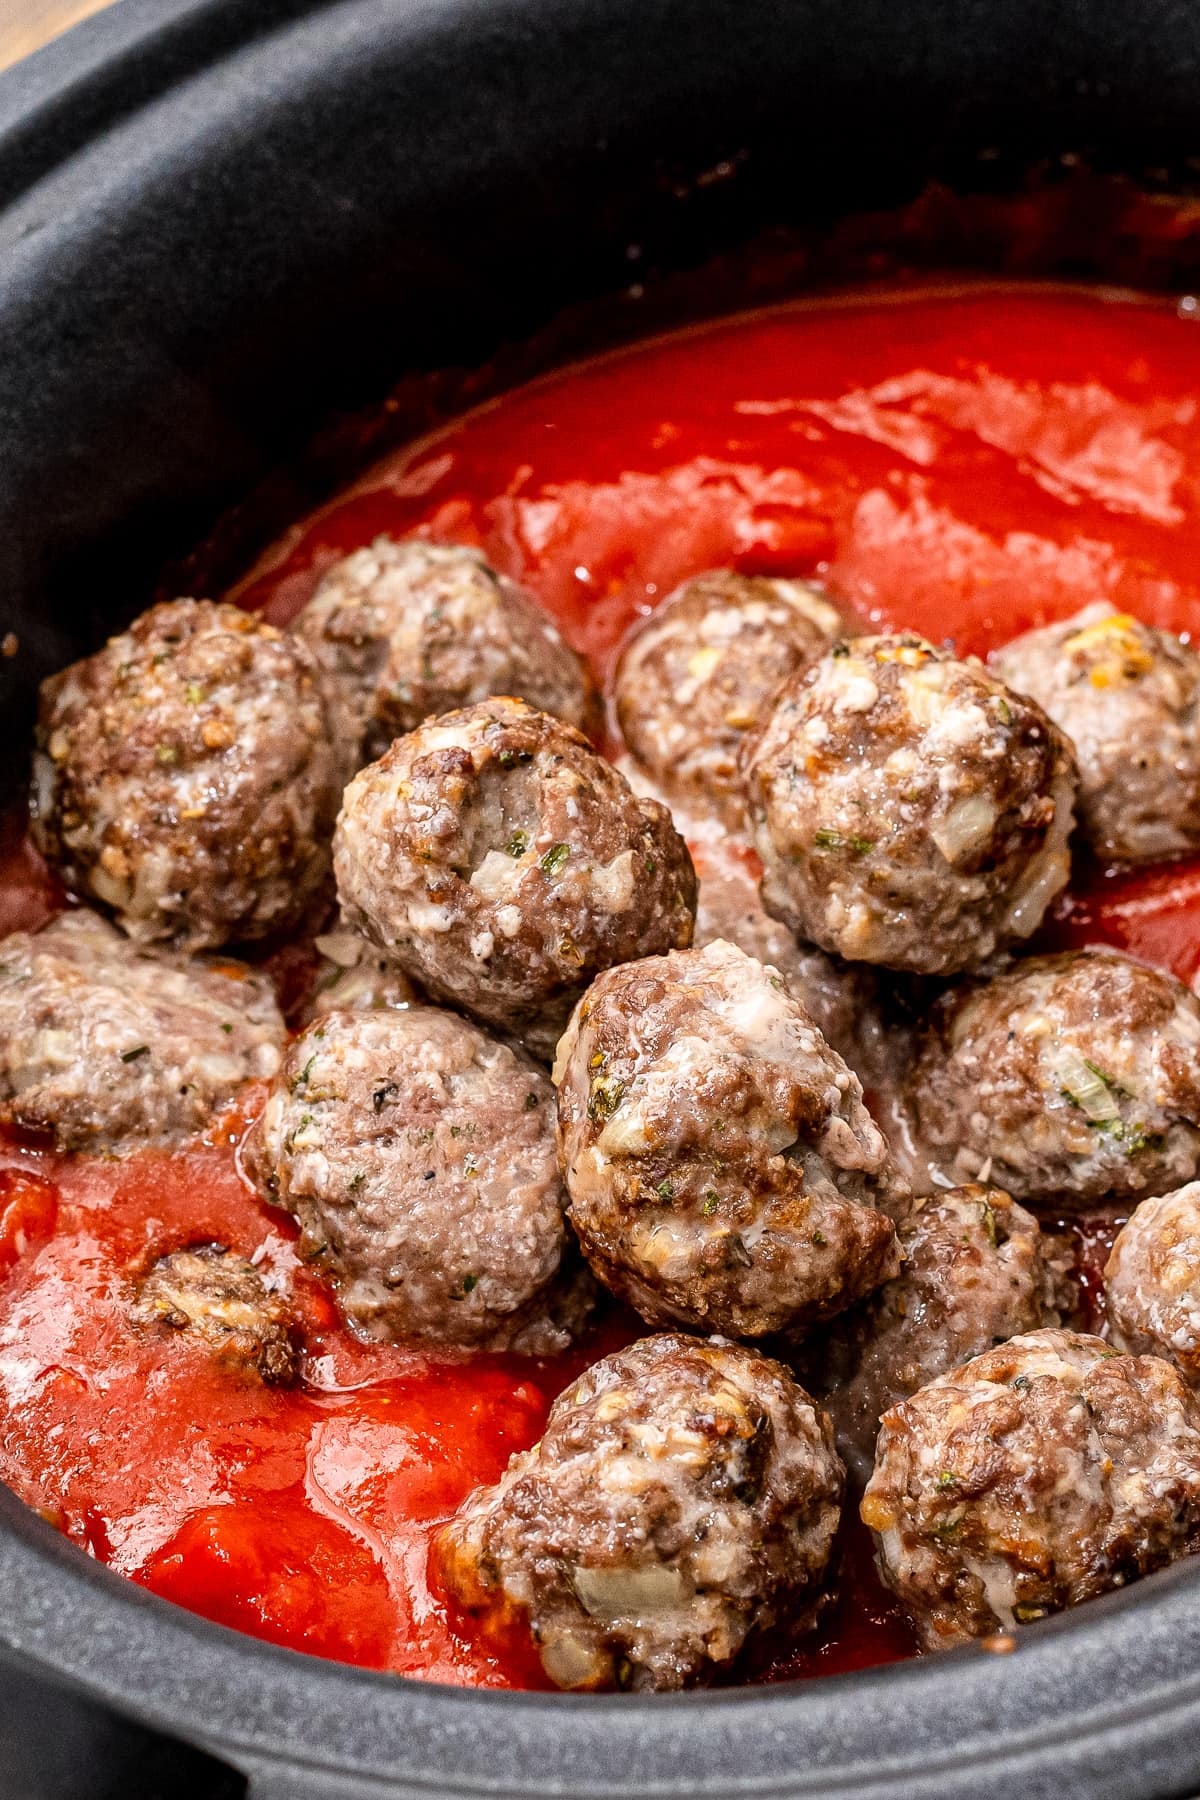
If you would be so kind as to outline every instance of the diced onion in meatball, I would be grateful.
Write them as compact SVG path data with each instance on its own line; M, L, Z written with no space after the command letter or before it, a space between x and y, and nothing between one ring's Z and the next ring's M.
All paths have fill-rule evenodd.
M935 1649L1032 1621L1126 1584L1200 1547L1200 1401L1173 1367L1159 1358L1122 1356L1098 1338L1057 1329L1022 1335L934 1381L885 1415L861 1514L875 1535L879 1572L903 1603L927 1648Z
M347 789L334 850L338 890L345 916L434 997L520 1038L539 1055L550 1057L574 1002L601 969L691 942L697 886L691 859L664 806L635 797L621 776L570 727L515 700L498 699L430 721L394 744L382 760L361 771Z
M1072 741L1081 773L1077 807L1081 831L1098 857L1133 863L1171 859L1200 850L1200 654L1177 637L1099 603L1065 622L1028 632L992 656L993 666L1011 687L1034 698Z
M684 583L636 629L624 648L614 676L614 701L623 738L640 764L672 794L713 805L736 819L743 809L737 757L746 732L760 722L776 690L787 677L825 649L842 624L836 611L809 582L744 576L730 569L717 569Z
M1066 1209L1163 1192L1191 1179L1200 1163L1200 1002L1176 978L1113 951L1099 949L1023 960L991 980L968 983L947 993L932 1009L910 1085L921 1144L954 1180L993 1179L1021 1201Z
M922 974L949 974L979 965L1001 947L1030 935L1067 879L1076 774L1070 745L1036 704L1013 694L974 661L960 661L911 635L844 641L786 682L761 729L744 745L743 772L755 843L763 861L763 902L799 935L844 958Z
M328 873L333 824L352 761L338 736L317 665L305 645L230 605L183 599L154 606L98 652L43 683L32 801L34 840L71 889L109 908L129 935L143 942L172 940L192 950L261 937L298 921Z
M500 695L513 695L589 733L598 721L598 699L587 665L563 640L555 624L531 595L492 568L479 550L465 546L383 536L333 565L292 627L310 647L337 694L361 763L379 758L393 740L432 716Z
M877 1207L904 1196L886 1141L863 1105L861 1086L775 971L723 942L696 951L646 959L601 975L581 1002L560 1045L557 1061L560 1157L570 1197L570 1217L593 1272L653 1324L679 1324L740 1337L803 1331L846 1307L898 1270L893 1221Z
M263 1112L243 1146L243 1166L262 1192L293 1213L302 1226L301 1249L331 1275L345 1317L367 1336L543 1354L565 1349L588 1310L591 1289L571 1259L555 1152L553 1092L545 1075L531 1060L458 1016L424 1005L400 1010L330 1013L295 1038Z
M753 1636L776 1624L797 1633L811 1625L819 1607L842 1499L843 1475L826 1418L783 1366L741 1346L666 1335L644 1339L591 1367L553 1404L541 1443L512 1459L500 1482L471 1496L439 1536L436 1555L443 1581L455 1599L497 1633L518 1630L532 1639L548 1677L560 1688L662 1690L697 1685L728 1664Z
M221 1244L206 1244L169 1253L157 1260L141 1284L131 1316L137 1326L158 1331L200 1347L226 1369L273 1384L288 1384L296 1378L299 1365L299 1346L296 1324L285 1299L270 1289L255 1266Z
M1059 1295L1037 1220L998 1188L970 1185L922 1200L898 1230L905 1261L899 1273L805 1346L805 1371L834 1421L840 1451L850 1468L864 1480L872 1467L880 1419L889 1408L932 1380L1011 1337L1060 1323Z
M1157 1355L1175 1364L1193 1384L1200 1380L1200 1183L1191 1182L1178 1190L1142 1201L1116 1238L1103 1276L1110 1336L1114 1344L1131 1353Z
M306 1024L328 1013L346 1010L372 1010L405 1007L420 999L418 992L403 970L362 935L336 920L333 927L313 940L319 960L299 1023Z
M100 916L82 909L62 914L35 934L20 932L0 941L0 1122L53 1136L60 1149L126 1150L148 1145L174 1146L201 1130L246 1080L273 1076L281 1061L286 1030L267 977L227 958L195 958L135 945Z

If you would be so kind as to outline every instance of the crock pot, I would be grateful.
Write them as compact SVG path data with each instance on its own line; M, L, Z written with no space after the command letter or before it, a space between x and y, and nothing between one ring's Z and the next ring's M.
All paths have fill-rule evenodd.
M998 186L1068 156L1166 185L1185 178L1200 110L1200 11L1168 0L737 0L125 0L0 80L0 629L19 644L0 664L0 751L8 793L19 787L36 682L149 602L164 567L184 557L230 506L290 463L318 427L421 371L482 366L570 309L607 296L628 335L643 317L629 299L633 250L638 298L671 273L690 269L693 307L714 256L781 226L797 231L908 199L933 178ZM1200 1791L1200 1566L1181 1566L1023 1633L1013 1655L972 1648L894 1668L792 1686L672 1697L575 1698L449 1690L301 1657L207 1624L110 1575L0 1491L0 1649L4 1662L0 1788L6 1796L405 1797L600 1797L985 1796L1160 1800Z

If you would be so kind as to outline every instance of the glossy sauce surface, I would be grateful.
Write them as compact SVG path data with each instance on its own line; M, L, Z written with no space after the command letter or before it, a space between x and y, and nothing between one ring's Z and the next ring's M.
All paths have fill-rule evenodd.
M274 549L235 597L286 622L333 559L383 531L476 542L538 595L604 675L626 626L684 578L708 566L819 577L880 629L910 626L975 653L1099 598L1184 633L1200 615L1200 326L1165 305L1061 289L904 290L773 311L643 346L521 389L390 459ZM291 1221L256 1198L238 1175L236 1145L257 1097L252 1092L187 1155L98 1160L60 1158L32 1143L0 1142L0 1476L90 1553L165 1596L230 1625L303 1650L438 1680L498 1686L542 1683L528 1652L478 1643L431 1586L426 1558L431 1530L474 1485L495 1479L513 1451L535 1442L551 1400L578 1368L636 1333L636 1321L609 1313L572 1356L547 1363L360 1345L340 1324L330 1296L297 1259ZM133 1283L157 1254L206 1239L227 1243L263 1264L295 1296L305 1328L305 1383L292 1393L237 1382L183 1344L137 1335L126 1321ZM1200 966L1200 862L1129 874L1083 869L1042 936L1048 944L1116 943L1191 980ZM861 1528L846 1527L840 1596L809 1643L762 1646L747 1673L758 1679L821 1675L911 1653L910 1635L875 1580ZM13 824L0 839L0 933L42 921L62 899ZM1112 1220L1080 1230L1080 1271L1093 1295Z

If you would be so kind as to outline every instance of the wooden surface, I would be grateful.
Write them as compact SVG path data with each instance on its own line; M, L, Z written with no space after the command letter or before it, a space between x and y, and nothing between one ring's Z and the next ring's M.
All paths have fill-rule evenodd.
M0 69L33 51L49 39L90 14L99 10L108 0L0 0Z

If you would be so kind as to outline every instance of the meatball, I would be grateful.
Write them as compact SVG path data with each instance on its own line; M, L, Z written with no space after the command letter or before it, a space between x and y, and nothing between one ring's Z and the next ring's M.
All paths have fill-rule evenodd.
M1097 856L1134 863L1174 858L1200 849L1200 655L1174 635L1146 625L1102 602L1065 622L1026 633L995 655L992 662L1009 686L1034 698L1073 742L1080 771L1078 807L1080 828Z
M18 932L0 941L0 1123L52 1134L60 1148L97 1150L175 1144L201 1129L247 1079L273 1076L280 1064L286 1031L267 977L229 959L193 959L166 950L138 948L96 913L82 910L62 914L35 934Z
M587 665L564 641L551 619L527 592L495 571L476 548L382 537L333 566L292 628L308 644L337 693L361 762L378 759L394 738L412 730L428 717L501 695L513 695L581 729L590 731L599 721L599 703Z
M594 1273L652 1324L676 1323L741 1337L801 1332L843 1309L898 1270L894 1224L875 1204L901 1198L887 1143L863 1106L861 1085L774 971L719 940L701 950L648 959L602 974L579 1005L559 1047L554 1077L559 1089L559 1152L569 1194L569 1215Z
M298 920L327 874L333 825L350 762L336 735L317 665L304 645L232 606L184 599L154 606L99 651L42 684L32 803L33 833L39 848L71 888L111 909L130 936L142 942L173 940L191 950L261 937Z
M1059 1329L1021 1335L934 1381L887 1413L882 1422L874 1472L860 1507L864 1522L875 1532L879 1572L905 1605L926 1648L936 1648L1036 1619L1118 1587L1200 1547L1200 1402L1174 1368L1157 1357L1121 1356L1098 1338Z
M948 974L981 964L999 948L1032 932L1069 875L1068 849L1076 775L1070 745L1036 705L1011 693L974 661L959 661L911 635L844 641L786 682L764 724L744 745L743 770L754 838L764 866L762 891L766 908L805 938L845 958L923 974Z
M1142 1201L1117 1237L1104 1272L1107 1313L1112 1341L1123 1351L1159 1356L1175 1364L1192 1383L1200 1379L1200 1183L1192 1182L1176 1191Z
M1105 1199L1123 1200L1170 1190L1195 1175L1200 1157L1200 1003L1176 978L1113 951L1099 949L1026 959L991 980L965 984L941 997L932 1010L912 1076L912 1101L921 1145L957 1180L993 1179L1020 1200L1075 1210Z
M305 1024L328 1013L345 1010L372 1010L409 1006L420 997L403 970L360 934L340 924L314 940L320 961L300 1023Z
M178 1250L159 1258L143 1281L131 1316L138 1327L162 1330L204 1347L223 1367L274 1384L291 1383L298 1374L299 1348L295 1323L284 1299L269 1288L255 1266L219 1243Z
M1045 1256L1038 1222L999 1189L972 1184L922 1201L898 1232L905 1260L901 1272L857 1307L837 1318L822 1341L812 1343L813 1386L832 1415L842 1456L861 1479L870 1472L880 1418L889 1408L933 1379L1013 1336L1061 1323L1054 1276Z
M776 970L813 1019L829 1044L862 1075L864 1058L871 1062L883 1028L877 973L865 965L842 964L813 945L803 943L764 910L755 882L746 868L727 858L722 868L700 854L696 862L699 884L694 943L699 949L721 938Z
M562 1688L663 1690L697 1684L734 1658L751 1636L778 1623L796 1633L811 1625L822 1603L822 1586L840 1513L844 1476L826 1417L782 1365L742 1346L665 1334L646 1338L590 1367L553 1405L541 1443L512 1459L498 1484L471 1495L438 1537L435 1554L444 1584L459 1602L495 1628L528 1632L550 1679Z
M614 676L614 701L623 738L640 764L674 793L713 804L735 820L743 811L737 757L747 730L759 722L783 680L823 651L841 627L838 612L804 581L745 577L727 568L700 575L679 588L629 637Z
M381 761L361 771L347 789L334 850L339 894L347 920L396 960L433 998L462 1008L549 1058L574 1002L599 970L691 942L697 888L691 858L665 807L634 796L622 777L573 729L515 700L498 699L429 722L393 745Z
M564 1349L587 1311L589 1291L570 1261L554 1141L553 1093L545 1074L527 1058L460 1017L423 1005L401 1010L332 1013L316 1021L293 1041L264 1111L245 1142L242 1166L262 1191L294 1214L302 1226L301 1249L335 1278L342 1312L363 1334L380 1339L421 1338L444 1344L542 1354Z

